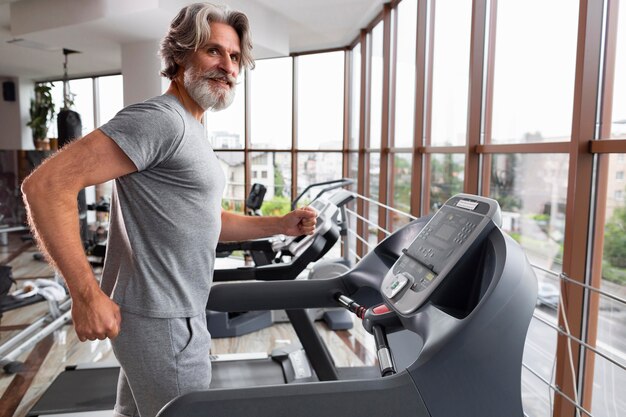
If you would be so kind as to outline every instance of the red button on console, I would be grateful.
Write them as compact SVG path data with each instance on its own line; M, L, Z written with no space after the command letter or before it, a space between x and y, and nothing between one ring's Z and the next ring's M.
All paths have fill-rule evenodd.
M380 305L375 307L372 310L374 314L383 314L389 312L390 310L387 305L383 304Z

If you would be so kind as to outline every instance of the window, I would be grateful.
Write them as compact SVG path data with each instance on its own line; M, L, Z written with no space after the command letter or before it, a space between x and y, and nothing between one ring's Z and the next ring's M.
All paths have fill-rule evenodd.
M393 179L391 195L392 195L392 206L397 209L406 213L410 212L411 189L412 155L409 153L399 153L394 155L393 164ZM391 211L391 225L392 230L396 230L403 225L408 223L410 218Z
M560 141L569 140L572 123L572 117L578 17L578 3L567 0L558 0L547 2L540 0L519 1L509 0L497 2L497 17L492 128L492 143Z
M369 148L380 149L382 128L382 115L383 71L383 23L381 20L374 28L369 36L371 53L370 107L369 140Z
M417 1L403 1L397 6L398 22L396 76L395 127L394 147L411 147L413 143L415 96L415 70L416 48L417 10Z
M98 107L98 119L99 125L102 125L109 121L115 114L123 108L123 79L122 75L116 75L112 76L97 77L96 81L98 88L98 93L100 104Z
M433 3L435 8L433 73L432 102L432 119L431 144L439 146L464 144L466 140L469 62L471 11L471 1L467 0L457 1L447 1Z
M250 72L250 92L251 110L250 114L251 132L251 148L280 149L290 149L292 141L292 68L293 62L291 58L257 60L255 69Z
M303 149L341 149L343 144L343 116L344 76L344 51L298 56L298 88L298 109L297 113L298 127L298 148Z
M623 5L619 9L617 21L617 30L616 49L613 92L611 135L612 138L626 139L626 97L623 93L626 89L626 11ZM619 155L623 158L623 153Z
M225 152L215 151L216 155L220 163L223 172L228 180L225 187L222 199L222 207L227 210L240 212L244 212L244 207L246 195L245 185L244 152Z
M624 171L617 171L615 174L615 179L618 180L623 180L624 178Z
M349 140L349 149L358 149L359 144L360 124L360 113L361 105L360 101L361 93L361 44L357 43L355 47L350 52L351 67L350 88L350 122L349 129L350 133Z
M614 196L607 198L605 215L604 240L601 275L601 288L606 294L595 294L599 300L597 335L597 349L604 355L622 365L626 364L624 338L622 332L624 327L623 312L626 305L607 295L617 296L618 299L624 299L624 291L626 287L626 236L624 232L626 225L626 206L624 202L624 184L614 185L609 180L607 196ZM599 355L595 354L595 369L593 381L593 415L620 415L626 412L626 404L621 400L623 396L619 385L612 382L623 377L624 371L614 363ZM615 168L615 162L624 154L611 154L609 160L608 169L610 173Z
M464 172L464 155L458 154L432 154L430 157L431 174L430 179L431 184L430 189L430 207L432 213L438 210L449 198L463 190Z
M303 152L298 154L298 193L302 192L309 185L321 182L333 180L341 178L341 154L325 152L309 153ZM312 199L314 195L308 196Z

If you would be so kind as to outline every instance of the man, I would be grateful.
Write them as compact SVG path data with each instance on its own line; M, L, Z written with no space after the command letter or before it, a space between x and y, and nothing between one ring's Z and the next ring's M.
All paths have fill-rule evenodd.
M204 110L221 110L232 102L237 77L241 68L253 66L248 20L244 14L206 3L197 3L183 8L172 22L160 50L165 66L161 74L172 80L166 94L126 108L107 124L68 146L43 164L25 180L22 187L32 227L43 250L65 278L73 301L72 316L76 332L81 341L110 338L121 367L115 415L152 417L171 399L184 393L208 388L210 380L209 342L205 313L218 239L226 241L250 239L281 233L291 235L310 234L314 232L316 212L311 209L298 209L282 217L252 217L223 212L220 204L225 180L200 122ZM76 195L83 187L104 182L115 178L112 203L108 250L100 289L83 251L77 218Z

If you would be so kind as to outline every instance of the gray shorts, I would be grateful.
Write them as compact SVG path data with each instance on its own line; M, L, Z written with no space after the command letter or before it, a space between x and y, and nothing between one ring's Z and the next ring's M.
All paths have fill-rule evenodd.
M119 417L154 417L165 404L181 394L208 389L211 378L211 367L209 355L210 337L207 327L205 314L187 318L151 318L123 311L120 334L112 342L114 352L121 365L114 416Z

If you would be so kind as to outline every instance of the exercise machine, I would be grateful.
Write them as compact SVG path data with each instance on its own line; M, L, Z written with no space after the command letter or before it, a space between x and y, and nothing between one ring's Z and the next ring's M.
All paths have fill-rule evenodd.
M218 389L187 394L173 400L159 413L159 417L291 416L310 417L337 415L352 417L373 416L415 417L478 416L485 417L522 416L521 389L521 363L524 344L537 293L536 277L521 247L500 229L500 208L495 200L463 194L450 198L416 235L411 223L384 240L349 272L337 278L315 281L226 284L215 286L209 303L213 309L228 309L233 302L246 309L324 307L340 303L361 317L365 328L375 336L380 366L380 377L367 377L357 381L331 377L322 382L238 388ZM411 346L412 363L398 367L391 337L397 331L407 331L416 336L417 343ZM376 289L385 302L367 309L359 305L353 298L363 288Z
M335 245L341 233L342 224L340 207L355 199L353 193L343 190L338 190L331 195L318 198L310 204L318 213L316 229L313 235L295 237L264 239L249 242L233 243L253 247L257 245L273 245L273 252L289 258L281 263L228 269L215 269L214 282L247 281L275 281L294 280L310 263L319 259ZM113 363L106 366L81 365L68 367L59 375L40 399L29 412L30 416L112 409L114 403L119 364ZM263 354L244 355L246 357L265 358L252 364L250 372L258 377L265 375L265 381L280 380L302 381L315 380L315 375L310 369L307 358L299 347L287 347L275 350L271 355ZM227 312L214 312L207 308L207 321L212 337L228 335L240 335L272 324L270 310L254 311L231 315ZM213 356L212 360L214 369L223 368L222 375L233 374L229 372L236 357ZM219 384L220 376L216 376L213 384ZM273 372L278 364L279 373ZM247 311L244 309L233 312Z
M60 280L60 276L55 276L55 280L35 280L30 290L21 289L11 294L7 294L0 297L0 318L4 312L28 306L41 302L47 302L48 310L37 318L29 325L4 341L0 346L0 366L6 374L12 374L22 371L23 363L18 360L21 355L47 336L71 321L71 300ZM4 279L12 280L11 275L11 266L1 265L0 272ZM45 286L53 287L56 297L52 297L50 292L46 293ZM26 296L18 296L19 291Z
M321 259L336 243L341 236L346 234L347 224L345 206L355 198L354 193L346 190L338 190L328 197L319 195L309 205L318 212L316 229L313 235L296 237L274 236L270 238L239 242L220 243L218 250L227 251L243 250L251 253L255 260L255 265L230 268L215 268L213 282L240 281L253 281L295 280L311 264ZM267 327L278 320L270 310L250 311L217 312L207 309L207 321L209 330L213 338L236 337ZM330 313L325 317L336 318L337 314ZM352 323L351 319L343 318L343 322ZM328 321L330 327L334 322ZM348 328L344 323L343 328ZM322 311L320 317L324 316Z
M208 307L215 311L283 309L300 318L309 318L301 309L343 306L358 314L367 330L373 333L377 344L380 370L369 368L336 368L318 338L302 330L298 334L314 370L314 382L282 384L283 368L272 359L214 363L212 390L183 395L168 404L158 416L218 417L252 415L260 417L296 415L304 417L335 415L350 416L438 417L451 416L521 417L521 364L523 348L537 293L536 278L521 247L499 228L500 212L496 201L481 197L461 194L452 198L431 218L417 219L390 235L348 272L338 277L323 280L217 283L212 290ZM91 389L88 383L54 391L60 396L71 397L72 403L55 409L54 413L105 410L113 408L115 380L111 378L109 389ZM359 306L363 293L376 292L384 302L369 308ZM28 416L39 415L36 405ZM255 369L264 371L263 376L255 377ZM105 379L91 373L94 381ZM241 388L243 381L252 386ZM51 398L45 393L41 401Z

